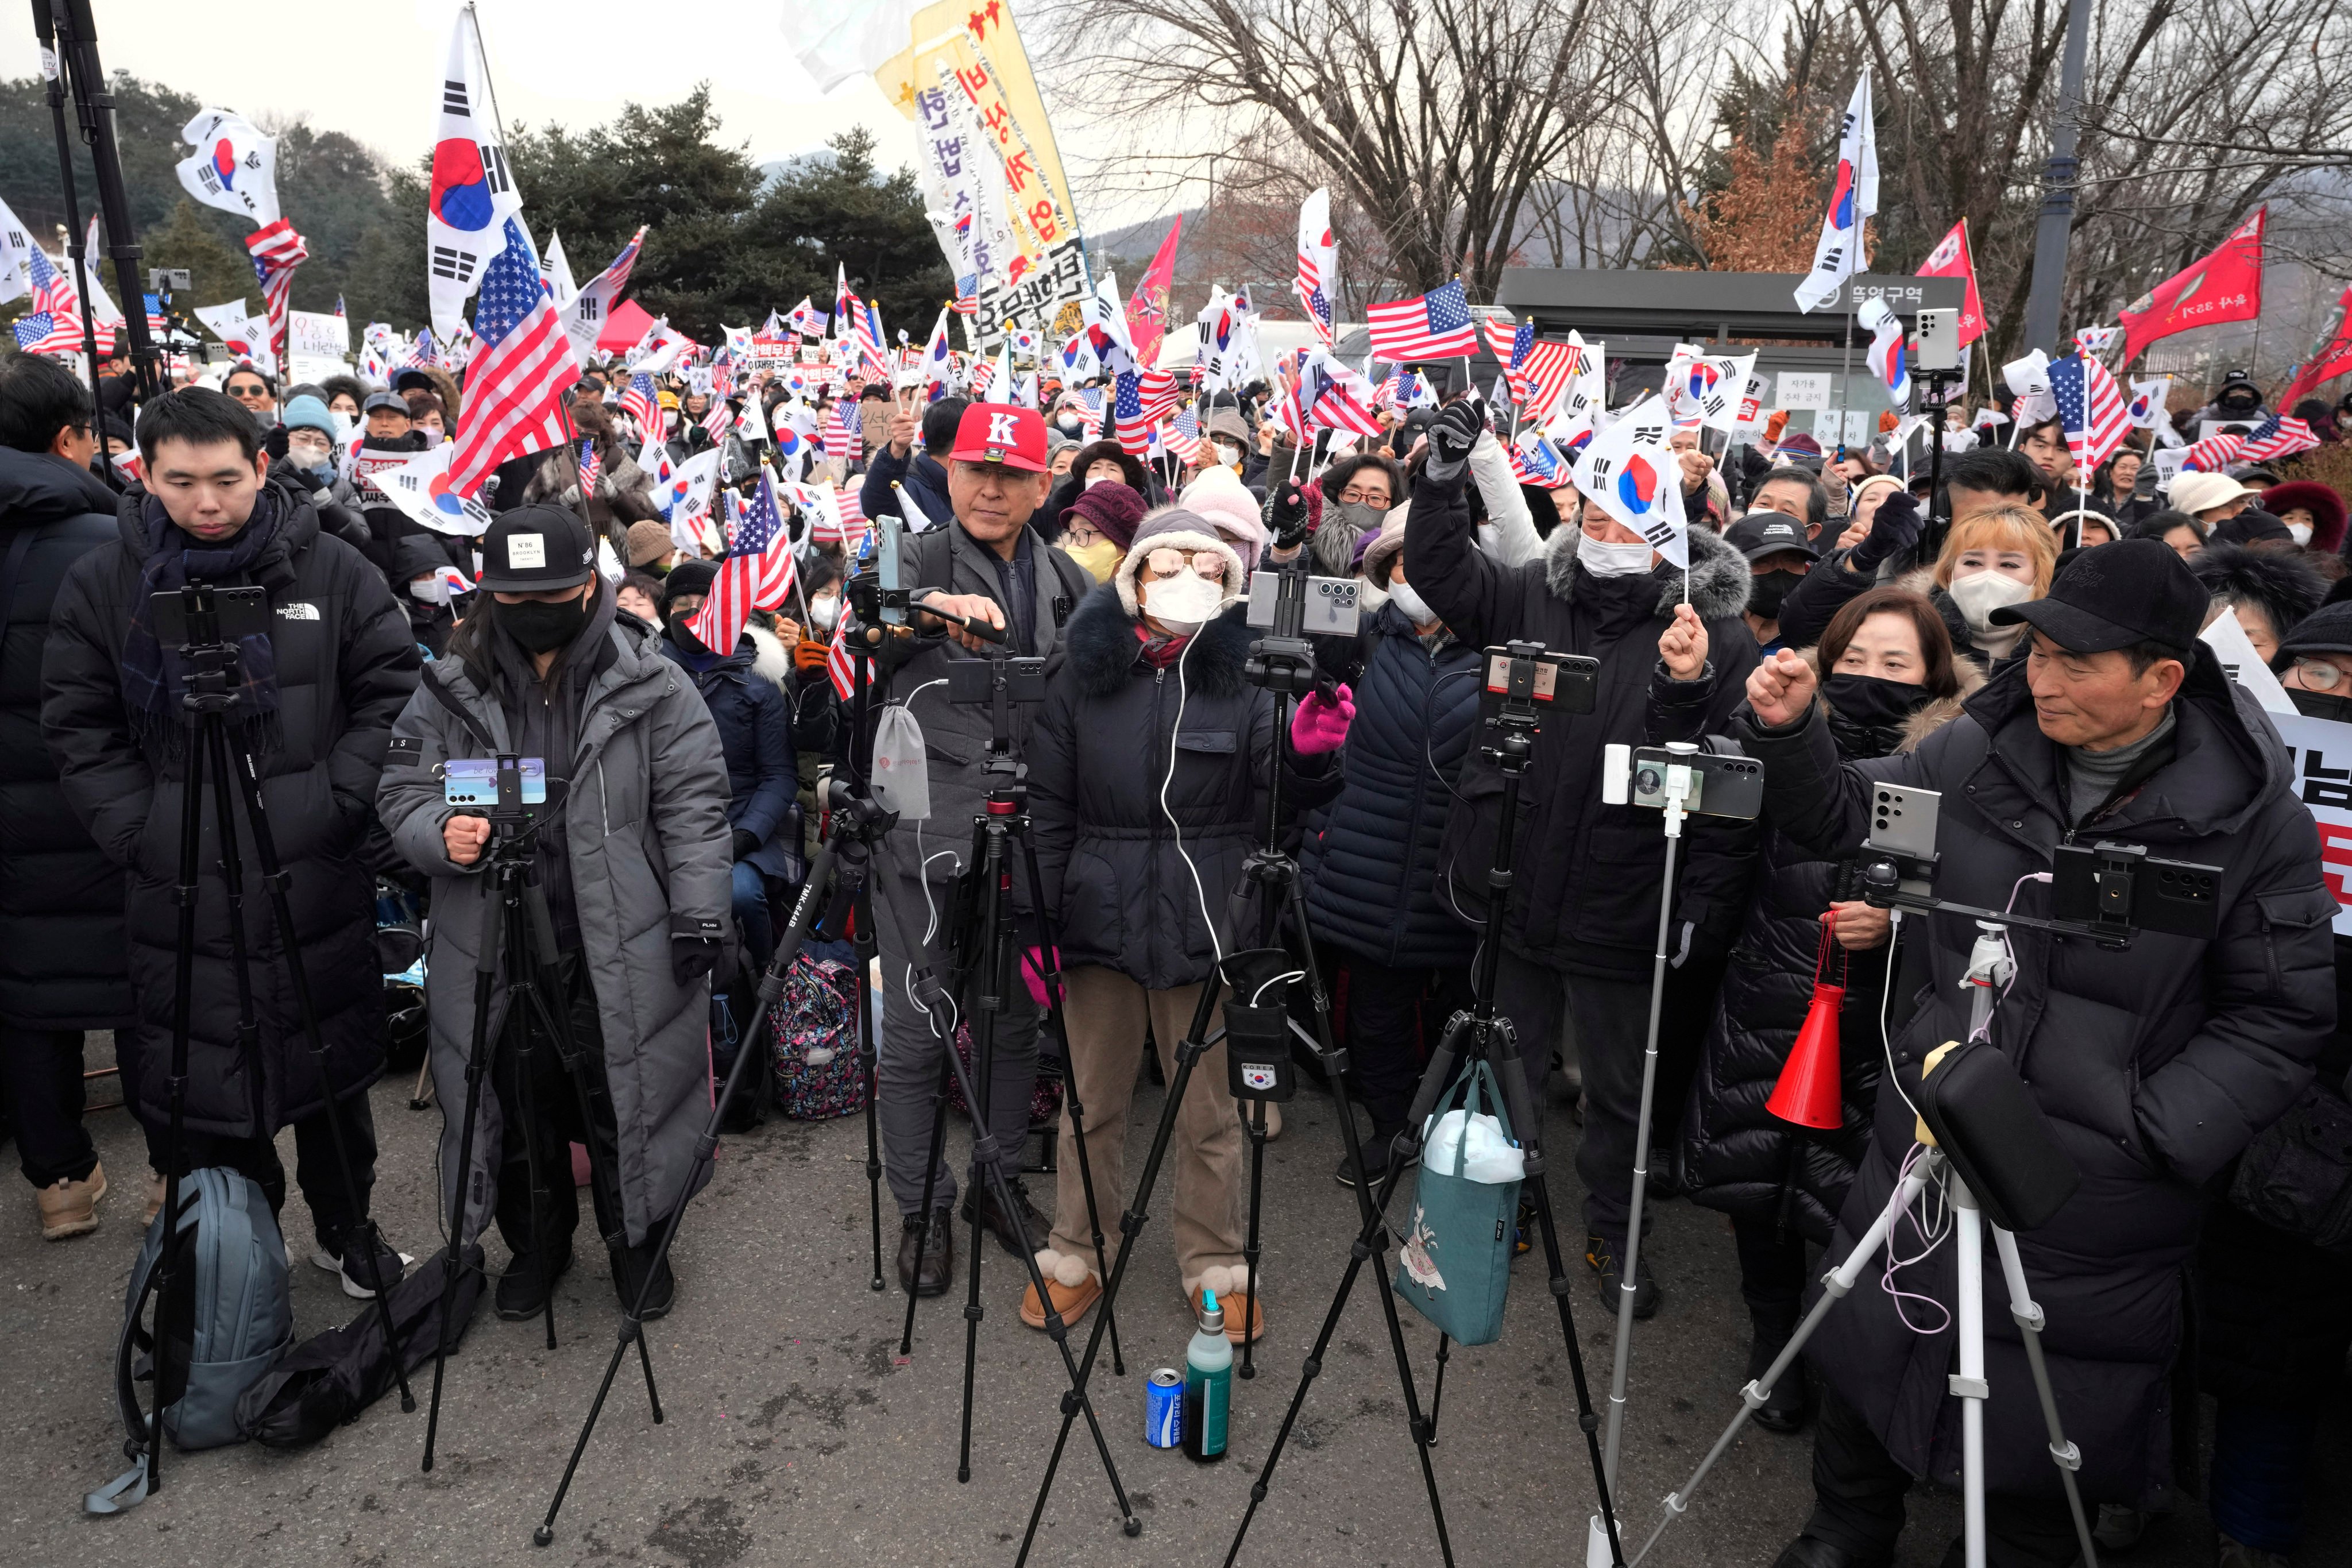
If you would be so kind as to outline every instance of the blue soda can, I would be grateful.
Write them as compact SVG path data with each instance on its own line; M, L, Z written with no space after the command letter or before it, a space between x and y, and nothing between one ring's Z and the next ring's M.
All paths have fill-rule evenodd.
M1147 1380L1146 1437L1150 1447L1174 1449L1181 1445L1183 1376L1171 1367L1151 1371Z

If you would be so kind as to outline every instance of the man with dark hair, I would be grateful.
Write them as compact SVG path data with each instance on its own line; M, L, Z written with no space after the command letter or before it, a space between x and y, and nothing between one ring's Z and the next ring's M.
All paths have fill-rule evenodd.
M277 407L273 382L249 362L241 362L224 378L223 390L226 395L247 409L265 431L277 422Z
M273 1135L290 1124L318 1246L311 1258L357 1296L380 1268L388 1284L403 1265L388 1248L370 1259L362 1243L376 1146L364 1089L383 1070L383 995L374 936L373 879L359 859L391 726L415 684L419 662L407 621L379 574L352 545L323 532L306 489L270 472L259 426L242 405L212 390L189 387L149 402L136 428L146 477L121 497L113 538L75 562L60 590L43 662L41 728L74 814L124 877L127 957L139 1022L115 1037L156 1169L168 1158L166 1069L173 1033L179 822L192 766L193 718L182 703L189 662L157 620L152 597L197 584L265 590L270 630L242 638L229 740L252 755L287 875L295 929L279 930L247 832L239 834L247 891L242 916L253 996L241 1000L217 845L201 857L182 1170L225 1164L255 1179L277 1207L286 1189ZM324 1082L295 1006L287 965L299 955L319 1009ZM325 1115L330 1094L338 1100L356 1190L344 1189Z
M2164 858L2222 867L2212 938L2143 935L2120 952L2078 938L2011 930L2016 973L1995 1003L1989 1042L2011 1061L2084 1180L2053 1220L2016 1237L2026 1279L2049 1321L2042 1349L2086 1504L2135 1504L2171 1483L2165 1401L2180 1337L2179 1285L2214 1181L2306 1085L2336 1013L2331 927L2339 905L2323 879L2317 834L2284 749L2257 705L2198 643L2209 595L2176 553L2158 540L2127 540L2083 552L2040 599L1993 610L1993 622L2025 626L2031 647L1965 701L1962 715L1906 754L1840 764L1809 664L1782 650L1748 676L1745 747L1764 764L1767 811L1790 838L1820 855L1846 855L1869 834L1873 786L1884 783L1940 790L1936 894L1963 903L2049 917L2055 847L2113 839ZM1907 1259L1885 1292L1858 1289L1832 1308L1811 1367L1823 1386L1813 1463L1816 1508L1780 1568L1839 1568L1893 1561L1912 1479L1958 1479L1960 1420L1948 1407L1957 1266L1948 1246ZM1885 1207L1914 1150L1914 1102L1928 1053L1969 1035L1971 922L1938 916L1905 926L1888 995L1912 1000L1895 1020L1867 1155L1850 1189L1830 1254L1842 1260ZM2053 1482L2043 1419L2017 1328L1994 1310L1985 1315L1984 1477L1991 1562L2055 1567L2079 1560L2069 1510Z
M1953 521L2000 507L2015 507L2047 511L2047 496L2043 472L2029 458L2017 451L1989 447L1948 456L1943 465L1948 515Z
M945 522L953 514L946 469L940 458L952 446L969 400L947 396L930 405L919 418L924 450L917 454L911 448L919 426L917 416L904 405L895 406L888 421L887 439L874 448L859 496L865 516L901 515L903 510L891 484L899 483L922 512L924 518L906 517L910 530Z
M1820 479L1800 467L1785 466L1771 470L1759 484L1749 503L1750 513L1760 510L1779 511L1803 523L1809 540L1817 539L1828 518L1829 494Z
M52 758L39 743L40 668L52 607L72 563L114 536L114 495L87 468L94 445L88 388L51 359L20 354L0 368L0 1099L13 1113L20 1168L34 1188L44 1237L52 1241L94 1230L109 1182L82 1123L84 1031L126 1028L134 1021L123 950L120 877L68 808Z

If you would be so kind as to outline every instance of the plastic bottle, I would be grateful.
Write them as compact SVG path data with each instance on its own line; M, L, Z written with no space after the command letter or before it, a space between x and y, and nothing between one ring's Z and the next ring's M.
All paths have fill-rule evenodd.
M1213 1291L1203 1291L1199 1330L1187 1346L1183 1401L1182 1451L1195 1461L1213 1462L1225 1458L1232 1388L1233 1348L1225 1333L1224 1316Z

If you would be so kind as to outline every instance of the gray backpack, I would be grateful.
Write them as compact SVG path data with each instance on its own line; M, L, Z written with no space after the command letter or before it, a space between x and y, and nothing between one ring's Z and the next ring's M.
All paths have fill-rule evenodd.
M116 1357L116 1392L133 1468L84 1499L92 1514L118 1513L145 1500L147 1473L143 1457L150 1422L140 1403L137 1384L154 1381L152 1352L155 1335L168 1335L168 1386L152 1390L166 1432L184 1452L244 1440L234 1417L239 1396L276 1363L293 1341L285 1243L266 1196L253 1181L234 1170L205 1167L183 1178L177 1225L170 1227L179 1283L168 1314L159 1307L152 1330L142 1319L158 1286L158 1268L170 1216L160 1214L147 1234L131 1275Z

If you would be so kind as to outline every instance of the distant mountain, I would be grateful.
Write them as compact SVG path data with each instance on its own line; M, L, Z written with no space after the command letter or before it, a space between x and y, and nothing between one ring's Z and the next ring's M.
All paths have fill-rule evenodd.
M837 162L837 155L831 147L820 146L759 164L762 189L791 175L806 171L831 169Z
M1128 225L1089 237L1091 248L1099 257L1133 258L1138 265L1145 264L1154 255L1179 216L1196 221L1201 209L1186 209L1181 213Z

